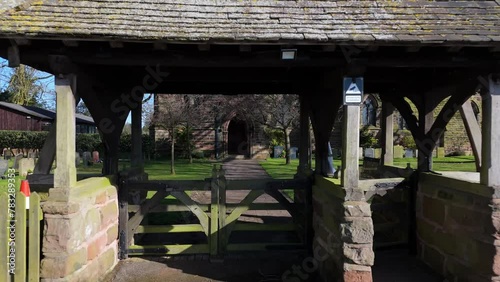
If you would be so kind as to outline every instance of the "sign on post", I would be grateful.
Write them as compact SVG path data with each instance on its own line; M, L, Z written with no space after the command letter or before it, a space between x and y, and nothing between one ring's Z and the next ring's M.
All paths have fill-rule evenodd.
M345 105L358 105L362 102L363 90L363 78L361 77L344 77L343 88L343 98L344 96L343 103Z

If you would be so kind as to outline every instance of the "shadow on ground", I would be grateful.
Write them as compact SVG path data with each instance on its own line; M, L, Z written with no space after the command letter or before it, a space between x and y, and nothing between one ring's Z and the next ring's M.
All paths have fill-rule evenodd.
M292 271L292 266L301 264L303 259L297 255L293 254L288 256L271 256L248 258L247 256L238 258L228 258L223 262L210 263L207 256L203 259L198 259L198 256L186 256L170 258L143 257L139 258L130 258L126 260L120 261L113 271L103 280L106 282L154 282L158 281L193 282L217 281L232 282L269 282L288 281L282 279L282 275L288 270ZM299 281L316 281L314 275L308 275L307 280L296 280Z

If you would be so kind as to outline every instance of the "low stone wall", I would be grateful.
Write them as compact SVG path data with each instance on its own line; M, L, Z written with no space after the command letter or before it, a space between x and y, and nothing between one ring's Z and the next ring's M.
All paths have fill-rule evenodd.
M371 267L374 262L373 242L374 230L371 215L370 206L364 199L364 193L360 190L353 190L349 191L341 187L336 179L328 179L317 175L313 187L313 228L315 232L313 242L314 261L318 267L320 275L323 281L342 281L347 282L356 281L371 282L372 278Z
M498 241L500 225L500 207L499 192L492 188L478 184L431 174L426 173L419 175L419 187L417 195L417 233L419 245L418 253L421 260L450 281L472 281L476 282L487 281L500 281L500 241Z
M117 262L118 236L118 205L117 190L110 178L100 177L79 181L76 186L68 189L50 189L49 198L42 206L44 214L44 229L42 249L44 258L41 263L41 275L42 281L99 281L105 273L112 269Z

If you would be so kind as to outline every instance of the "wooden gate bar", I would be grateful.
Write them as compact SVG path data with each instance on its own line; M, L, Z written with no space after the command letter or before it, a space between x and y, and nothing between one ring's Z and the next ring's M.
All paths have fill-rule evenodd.
M131 242L134 234L137 228L140 224L144 217L149 211L153 206L155 206L163 200L169 193L165 191L161 190L157 191L155 195L150 199L141 205L141 207L128 222L127 237L128 244L129 246Z

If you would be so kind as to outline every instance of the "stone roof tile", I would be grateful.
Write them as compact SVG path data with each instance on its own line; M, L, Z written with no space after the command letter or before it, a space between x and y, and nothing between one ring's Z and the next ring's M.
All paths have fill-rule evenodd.
M289 43L294 41L325 42L347 41L368 43L380 41L385 42L413 42L421 44L434 44L442 42L462 42L463 44L479 42L499 43L500 23L500 1L487 0L479 1L460 0L456 1L405 0L397 1L371 1L367 0L349 1L258 0L254 1L210 0L63 0L16 0L17 7L0 8L0 37L15 37L19 36L94 39L118 38L122 40L201 41L232 40L250 42L274 42L285 41Z

